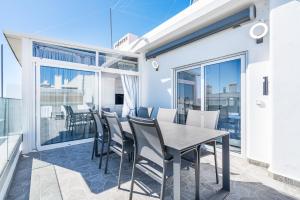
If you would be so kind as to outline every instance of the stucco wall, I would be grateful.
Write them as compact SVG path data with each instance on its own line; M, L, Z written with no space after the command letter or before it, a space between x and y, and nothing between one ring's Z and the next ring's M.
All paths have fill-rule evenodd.
M237 28L224 31L161 55L155 59L160 65L158 73L151 67L151 61L141 60L142 77L141 94L141 104L145 106L166 107L172 107L173 98L172 93L173 90L172 85L173 79L172 68L204 61L242 52L247 52L246 85L246 138L247 146L242 150L246 150L246 157L267 163L269 163L270 158L270 145L264 141L270 141L270 118L268 110L270 109L269 100L269 96L262 96L262 77L268 75L269 67L269 37L264 38L264 43L258 45L249 35L249 29L257 20L262 19L268 21L268 1L259 1L255 4L257 9L257 18L253 22L247 23ZM257 100L263 101L265 106L258 106L256 103Z
M300 38L300 1L276 0L270 0L271 15L270 19L271 41L270 45L271 49L271 60L272 66L271 75L272 79L271 81L272 91L271 95L272 103L272 156L270 170L276 174L282 175L300 181L300 151L299 147L300 135L299 125L300 101Z

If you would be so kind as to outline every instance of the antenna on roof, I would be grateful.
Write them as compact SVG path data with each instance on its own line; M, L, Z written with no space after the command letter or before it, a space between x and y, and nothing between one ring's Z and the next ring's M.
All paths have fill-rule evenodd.
M110 38L111 44L111 48L113 48L113 44L112 35L112 10L110 7Z

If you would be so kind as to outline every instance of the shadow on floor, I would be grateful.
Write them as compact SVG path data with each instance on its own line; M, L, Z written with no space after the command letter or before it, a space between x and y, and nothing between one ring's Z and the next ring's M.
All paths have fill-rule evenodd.
M64 197L63 199L73 199L74 195L82 199L87 199L83 195L91 195L97 199L103 199L102 193L110 193L110 197L120 199L127 199L129 194L129 189L131 174L131 163L126 162L123 169L121 190L116 190L119 165L120 160L117 155L112 154L109 164L109 168L108 174L104 174L103 170L98 170L98 158L91 160L92 147L92 143L86 143L53 150L50 150L21 156L7 199L33 199L34 195L38 194L42 196L51 192L51 195L57 195L57 199ZM201 184L200 189L201 195L201 199L270 199L294 199L287 195L283 194L272 188L262 184L259 180L252 180L237 173L232 173L231 190L230 194L221 190L222 184L215 184L215 178L214 167L207 162L201 163ZM135 190L134 198L144 199L148 199L149 195L153 197L159 197L160 185L153 180L141 173L137 173L138 182L135 186ZM182 187L183 199L194 199L194 169L189 167L189 170L185 169L182 170ZM167 179L166 199L172 199L172 178ZM41 169L46 169L54 172L53 181L50 181L51 173L40 172L39 177L35 173ZM47 184L43 183L42 178L47 174ZM49 191L50 186L53 186L50 192ZM219 168L219 175L222 171ZM123 196L119 196L121 192Z

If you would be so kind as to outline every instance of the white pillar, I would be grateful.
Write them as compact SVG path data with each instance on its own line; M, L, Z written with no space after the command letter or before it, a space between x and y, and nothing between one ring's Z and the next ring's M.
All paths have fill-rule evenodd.
M22 109L23 121L23 153L27 153L35 149L36 144L35 143L35 68L32 62L32 41L23 37L22 42L22 55L21 59L22 71L22 103L23 111Z

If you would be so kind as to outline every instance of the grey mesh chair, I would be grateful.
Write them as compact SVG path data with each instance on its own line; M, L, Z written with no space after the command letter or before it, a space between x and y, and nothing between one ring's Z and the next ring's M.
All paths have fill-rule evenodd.
M129 137L129 133L127 134L128 136L126 136L126 134L123 130L116 113L111 113L102 111L102 115L104 118L107 124L109 135L109 139L107 148L107 152L113 151L115 153L121 157L120 164L118 182L118 188L120 188L120 184L123 165L124 158L125 154L127 154L130 162L133 152L133 141L134 140ZM109 153L107 153L105 169L105 173L107 173L107 169L109 160Z
M173 171L172 168L173 157L169 154L167 152L164 142L157 120L134 117L128 116L129 123L133 134L135 151L134 152L134 162L132 172L132 178L131 182L130 195L129 199L131 200L132 198L134 183L135 179L136 169L138 169L152 178L161 184L161 190L160 199L163 199L164 197L166 178L169 176L171 176ZM183 167L191 163L183 162L181 167Z
M219 111L205 111L193 110L189 110L187 116L186 125L196 126L204 128L212 129L216 129L217 127L219 116ZM216 181L217 185L219 183L218 170L217 161L216 142L215 140L205 143L213 147L213 152L210 151L206 149L199 147L198 149L200 157L203 157L209 155L214 155L215 167ZM188 154L183 155L183 159L185 159L191 162L196 159L192 153L188 153Z
M171 109L159 108L157 116L157 120L160 121L170 122L173 123L175 119L177 111L176 109Z
M96 130L94 138L93 150L92 157L92 161L94 157L94 156L98 151L97 146L98 148L98 142L102 143L101 144L100 156L99 161L99 169L101 169L102 163L102 159L103 155L104 145L108 143L108 139L109 139L108 135L108 131L106 127L101 120L99 113L95 112L91 112L92 114L93 119L95 123L95 128Z
M139 107L138 111L137 112L137 117L144 118L151 118L153 110L153 107Z

